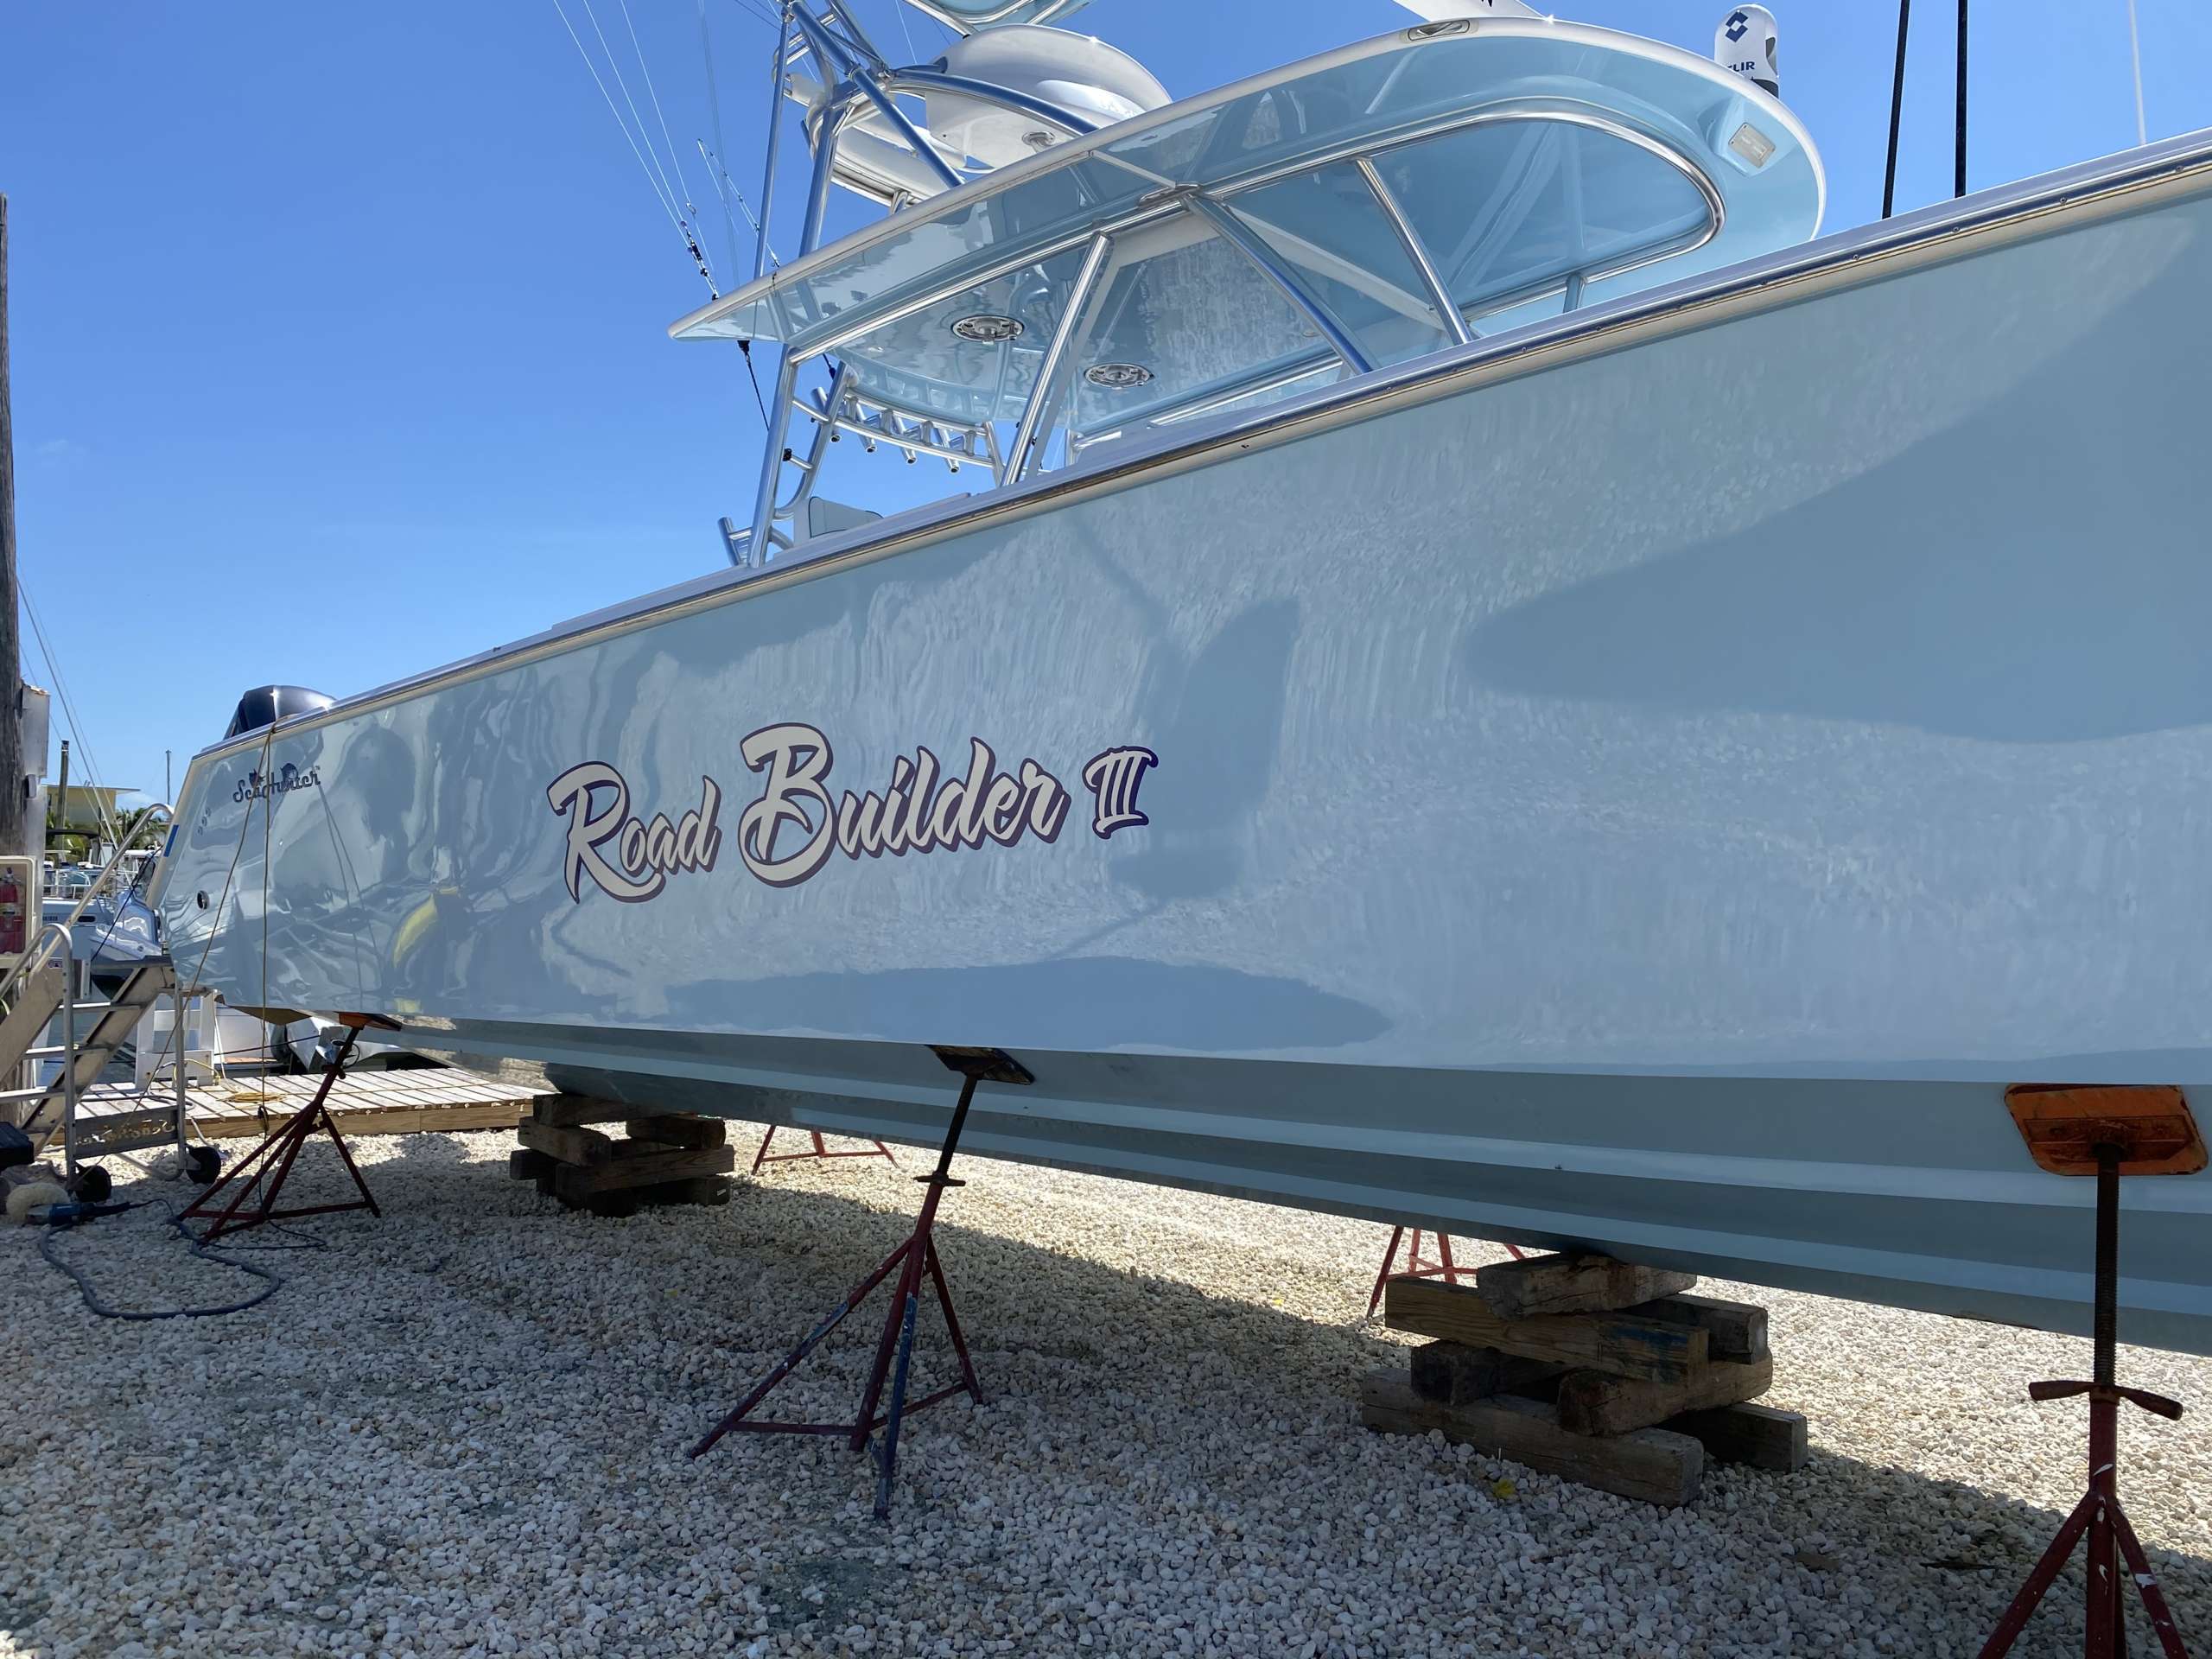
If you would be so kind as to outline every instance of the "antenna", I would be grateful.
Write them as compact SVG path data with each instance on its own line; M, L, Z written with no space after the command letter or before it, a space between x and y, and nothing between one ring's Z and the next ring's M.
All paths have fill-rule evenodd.
M2139 147L2148 142L2145 111L2140 48L2136 0L2127 0L2126 7L2131 48L2135 114Z
M1893 208L1902 105L1907 56L1910 0L1900 0L1892 95L1881 217L1885 219L1891 215Z
M1968 0L1958 0L1957 25L1955 162L1955 197L1962 197L1967 192L1967 145L1968 35Z

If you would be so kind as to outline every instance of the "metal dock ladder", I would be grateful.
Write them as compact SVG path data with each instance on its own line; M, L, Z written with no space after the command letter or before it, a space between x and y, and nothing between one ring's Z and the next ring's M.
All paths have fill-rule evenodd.
M0 1090L0 1116L23 1128L38 1152L60 1135L66 1174L73 1175L79 1160L169 1147L184 1155L188 1128L186 1004L194 989L181 985L168 957L150 958L137 966L111 1001L86 1001L87 964L75 957L72 927L123 867L120 849L65 920L42 926L29 950L0 982L0 1079L23 1077L42 1060L60 1060L54 1077ZM143 1017L166 995L172 1002L173 1089L159 1104L149 1089L137 1108L85 1119L79 1109L84 1096L137 1030ZM138 829L158 806L143 811L119 841L122 849L130 847ZM41 1045L38 1039L58 1017L60 1043Z
M60 1135L66 1173L73 1174L82 1159L169 1147L183 1154L188 1130L187 1069L181 1050L185 999L168 957L150 959L138 966L111 1001L85 1001L85 964L73 956L69 930L60 923L44 929L0 1020L0 1076L10 1075L27 1064L59 1059L52 1078L0 1091L0 1108L29 1135L39 1152ZM172 1065L173 1089L157 1103L149 1090L138 1109L108 1112L87 1120L79 1110L83 1097L137 1030L144 1014L166 995L175 1010L171 1030L179 1051ZM58 1015L60 1042L39 1046L35 1040Z

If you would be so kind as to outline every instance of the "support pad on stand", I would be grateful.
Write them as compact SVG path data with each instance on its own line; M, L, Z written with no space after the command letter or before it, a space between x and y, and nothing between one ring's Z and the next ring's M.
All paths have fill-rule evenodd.
M998 1049L932 1046L939 1059L964 1080L933 1173L918 1179L928 1190L912 1234L859 1283L746 1398L690 1450L690 1457L700 1457L728 1433L741 1432L843 1435L853 1451L871 1449L879 1470L874 1515L887 1519L903 1418L963 1391L980 1404L983 1399L933 1241L935 1215L945 1189L963 1185L948 1173L978 1082L1027 1085L1035 1080L1027 1069ZM808 1423L748 1421L749 1415L895 1269L899 1275L855 1418L851 1422ZM921 1281L925 1273L932 1286L958 1361L961 1379L909 1404L906 1397ZM887 1380L891 1392L883 1415L876 1414ZM877 1428L884 1430L880 1447L873 1440Z
M2180 1090L2169 1087L2088 1087L2016 1085L2006 1092L2006 1104L2037 1164L2056 1175L2094 1175L2097 1181L2094 1379L2031 1383L2030 1398L2041 1402L2085 1395L2090 1400L2089 1484L1983 1648L1980 1659L1998 1659L2010 1651L2039 1602L2086 1535L2085 1659L2116 1659L2126 1651L2125 1608L2115 1554L2122 1557L2166 1659L2187 1659L2177 1627L2117 1495L2117 1407L2122 1401L2171 1421L2183 1414L2179 1402L2116 1382L2119 1185L2120 1176L2197 1173L2207 1166L2207 1150Z
M397 1022L371 1014L343 1014L335 1017L347 1030L310 1101L194 1200L180 1216L180 1221L204 1220L210 1224L199 1236L202 1243L273 1221L365 1209L377 1217L381 1214L327 1109L327 1099L364 1028L401 1030ZM360 1197L354 1200L284 1209L277 1208L278 1198L301 1149L319 1128L327 1131ZM303 1017L290 1010L253 1010L267 1015L282 1015L286 1020ZM218 1196L235 1186L228 1203L218 1209ZM246 1207L258 1192L258 1205Z
M869 1141L868 1147L857 1149L832 1151L826 1147L823 1132L817 1130L810 1131L811 1150L797 1154L770 1154L769 1148L778 1131L778 1126L771 1125L760 1143L749 1173L756 1175L764 1164L821 1159L881 1157L897 1166L897 1159L881 1140Z

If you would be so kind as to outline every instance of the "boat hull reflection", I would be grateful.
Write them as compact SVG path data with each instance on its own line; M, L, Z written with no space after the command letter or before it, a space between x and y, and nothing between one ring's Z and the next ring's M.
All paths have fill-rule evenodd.
M2201 171L2171 168L2155 185L1888 232L1898 253L1847 261L1818 244L1723 299L1601 309L1519 357L1486 341L1362 393L1085 466L1016 493L840 537L788 570L716 580L210 751L194 763L160 899L178 954L246 1000L398 1017L410 1045L524 1063L582 1090L866 1136L933 1141L952 1092L927 1043L1002 1046L1038 1075L1033 1089L982 1090L967 1142L976 1151L1983 1318L2087 1329L2091 1192L2035 1171L2002 1105L2009 1082L2209 1084L2212 664L2202 386L2212 383L2212 208ZM2128 1181L2127 1338L2212 1353L2212 1177ZM258 801L235 787L252 771L316 781Z

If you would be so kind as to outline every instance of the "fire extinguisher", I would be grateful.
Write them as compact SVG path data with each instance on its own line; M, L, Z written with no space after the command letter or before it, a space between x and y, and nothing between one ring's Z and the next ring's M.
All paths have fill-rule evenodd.
M15 870L0 870L0 957L20 957L26 948L26 921L22 887Z

